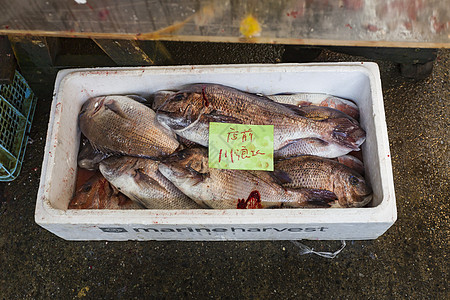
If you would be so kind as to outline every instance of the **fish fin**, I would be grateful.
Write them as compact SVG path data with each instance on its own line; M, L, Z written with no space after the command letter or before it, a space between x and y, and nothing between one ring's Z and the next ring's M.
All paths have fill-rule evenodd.
M242 124L242 120L239 119L234 117L230 116L223 115L214 110L207 114L204 114L201 116L205 121L210 122L229 123L231 123Z
M96 144L92 142L90 142L92 146L92 147L96 153L100 153L104 155L103 156L101 159L98 160L100 161L114 155L121 155L121 153L113 151L109 149L102 146Z
M333 192L327 190L317 189L302 189L303 192L305 197L305 202L303 203L305 206L316 207L324 207L326 208L331 206L332 202L334 202L338 200L336 194Z
M114 185L109 182L108 183L112 190L112 195L118 195L120 194L120 190L114 186Z
M194 186L205 180L209 175L208 174L210 173L202 173L198 171L191 167L191 164L190 164L186 166L186 168L189 172L191 176L191 178L195 179L195 183L193 184Z
M128 119L129 117L121 108L116 102L112 101L113 102L106 103L105 102L104 107L112 111L123 118Z
M159 182L153 178L149 176L140 169L139 168L134 170L135 172L134 179L137 185L143 188L150 186L152 189L157 190L161 192L166 192L166 189L162 186L161 186Z
M296 93L283 92L281 93L279 93L271 95L269 96L284 96L293 95Z
M281 185L285 184L293 182L292 181L292 180L287 172L279 170L274 170L274 171L269 173L274 180L279 184Z
M299 106L291 104L283 103L278 103L290 109L296 114L302 117L307 117L307 113Z
M196 143L185 138L181 136L177 135L176 137L179 143L180 143L180 147L184 146L186 148L194 148L199 146L200 145Z
M134 95L126 95L126 97L130 98L140 103L144 104L148 104L149 102L146 98L142 97L143 96L132 94Z
M207 176L206 174L201 173L194 170L191 170L192 179L193 178L197 181L192 185L195 186L200 183L204 181Z

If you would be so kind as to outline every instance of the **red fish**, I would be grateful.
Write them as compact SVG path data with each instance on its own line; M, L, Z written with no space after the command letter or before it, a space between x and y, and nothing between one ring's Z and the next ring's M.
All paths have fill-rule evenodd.
M70 202L68 206L69 209L139 209L143 207L131 200L117 190L97 171L93 176L89 178L87 182L77 189L75 195Z

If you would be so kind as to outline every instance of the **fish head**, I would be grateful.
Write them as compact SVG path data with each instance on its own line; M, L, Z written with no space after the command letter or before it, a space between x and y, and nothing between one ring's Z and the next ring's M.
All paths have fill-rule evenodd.
M356 172L346 167L345 166L345 170L336 172L340 178L334 182L339 182L339 186L335 186L335 190L337 190L340 195L339 200L339 205L342 207L362 207L366 205L371 199L372 190L370 186L363 176Z
M205 110L205 102L204 98L205 96L202 89L188 87L175 93L168 95L162 95L159 100L155 100L158 104L155 104L158 121L176 130L185 128L197 120Z
M91 139L91 135L94 134L95 128L103 127L102 125L118 118L126 119L130 118L128 110L129 110L129 102L134 103L135 101L125 96L102 96L98 97L94 97L87 100L82 106L79 115L79 122L80 128L84 135L89 139Z
M174 153L163 160L159 166L159 171L177 186L182 185L194 186L198 184L208 176L209 172L207 150L202 148L189 148Z
M161 90L159 91L158 91L152 95L152 109L156 111L163 105L165 104L168 99L176 93L176 91L165 90Z
M106 179L121 192L136 202L148 207L148 203L141 198L156 197L161 197L161 195L169 195L170 192L161 184L160 177L163 177L158 170L159 162L148 158L144 158L125 156L120 157L111 157L101 162L99 169Z
M126 186L133 182L133 184L141 185L148 182L148 177L153 178L158 170L158 166L159 162L148 158L143 158L127 156L121 156L117 157L111 157L106 159L101 162L99 168L104 177L117 186ZM152 184L155 180L151 180Z
M79 188L77 190L74 197L70 202L68 208L71 209L86 209L96 207L105 197L109 197L111 193L111 189L107 181L101 174L97 173L90 178Z
M123 176L125 174L131 174L136 162L136 158L129 157L125 156L114 156L106 159L100 162L99 168L101 172L107 179L111 181L116 178Z

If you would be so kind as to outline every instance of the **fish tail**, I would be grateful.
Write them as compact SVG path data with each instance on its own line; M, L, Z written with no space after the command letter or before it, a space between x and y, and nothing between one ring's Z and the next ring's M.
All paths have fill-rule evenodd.
M366 135L365 131L361 127L354 123L350 120L346 118L339 118L337 119L330 119L326 120L331 126L330 136L333 141L350 149L354 151L358 151L360 145L364 142Z

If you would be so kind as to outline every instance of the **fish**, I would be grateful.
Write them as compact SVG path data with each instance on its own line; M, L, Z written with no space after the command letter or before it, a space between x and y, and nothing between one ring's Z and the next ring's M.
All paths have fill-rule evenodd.
M360 115L358 106L354 102L350 100L326 94L316 93L285 93L283 94L267 95L268 98L280 103L289 104L299 106L305 106L314 105L328 107L333 108L345 113L358 121Z
M275 176L280 178L283 182L283 186L287 188L307 188L328 190L336 195L338 201L334 203L334 207L362 207L370 202L372 195L372 191L368 182L359 173L335 160L309 155L306 155L275 162L274 169Z
M355 124L347 118L333 118L317 121L303 116L303 112L296 106L278 103L263 96L248 93L226 86L218 84L192 84L186 86L177 92L169 96L156 108L157 120L169 127L178 135L204 146L208 146L209 128L209 122L215 122L257 125L274 125L274 150L278 150L293 140L304 138L319 138L328 142L342 145L354 151L359 150L359 146L365 141L365 132L361 127Z
M327 142L318 138L304 138L291 141L286 145L280 149L274 151L274 159L281 159L303 155L314 155L329 158L334 158L345 155L354 150L340 144ZM359 126L359 122L345 113L333 108L313 105L301 107L297 110L301 111L303 116L318 121L329 119L335 119L346 118L356 126Z
M159 166L159 171L185 194L198 203L217 209L233 209L286 208L309 208L318 207L325 208L337 200L334 194L328 191L315 189L293 189L282 187L276 179L272 177L270 172L260 171L233 170L209 168L207 149L203 148L189 148L177 152L163 159Z
M278 150L274 150L274 159L285 159L302 155L312 155L319 156L327 158L334 158L342 156L347 154L352 151L347 147L334 143L330 143L325 141L318 138L304 138L291 141L287 144Z
M77 189L74 196L71 200L68 206L68 209L142 209L143 207L139 204L131 200L112 186L98 171L90 177L86 182Z
M133 200L150 209L193 209L208 208L199 205L184 194L173 184L160 173L158 169L159 162L148 158L144 158L125 156L119 157L111 157L106 159L101 162L99 168L104 177L121 192Z
M126 96L116 95L89 98L83 105L79 114L79 126L82 132L89 140L95 150L107 154L119 154L143 157L151 157L155 158L173 153L180 146L174 133L157 122L155 112L149 107Z

